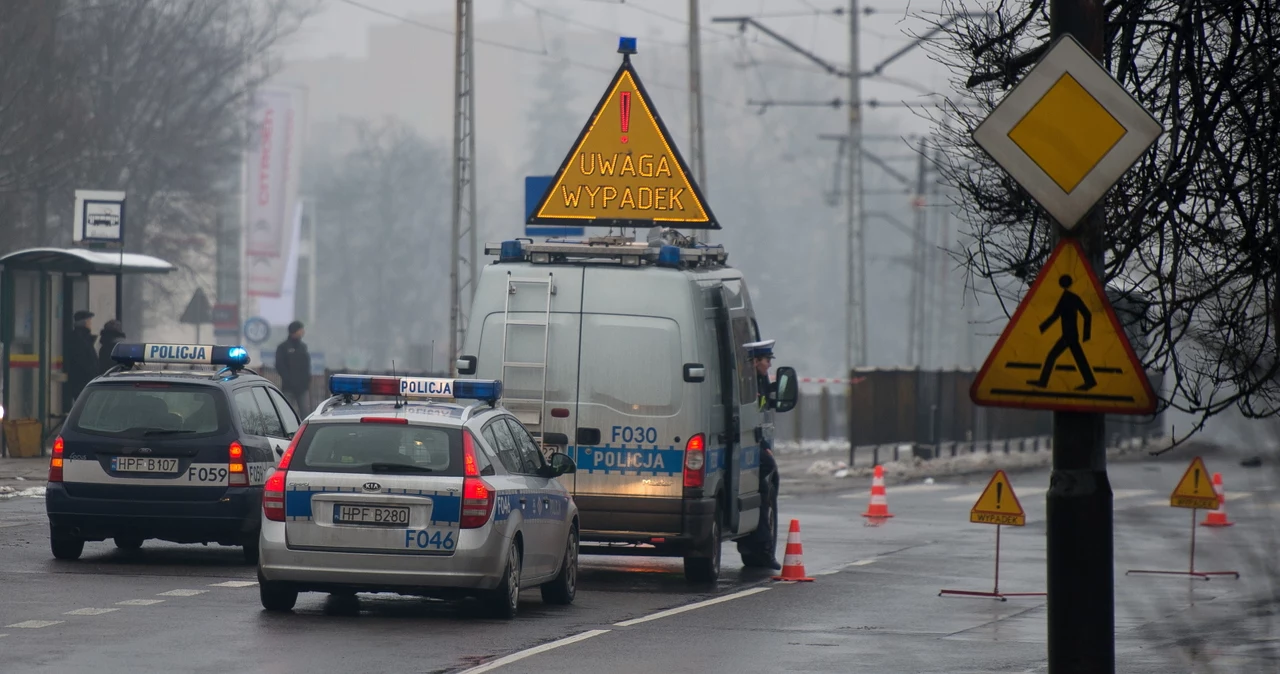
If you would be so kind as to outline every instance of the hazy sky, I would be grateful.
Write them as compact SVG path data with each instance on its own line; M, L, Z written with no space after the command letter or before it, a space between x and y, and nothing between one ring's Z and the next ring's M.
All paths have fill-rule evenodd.
M476 0L477 37L485 38L485 23L504 19L538 17L542 33L529 35L525 47L551 52L550 41L557 36L593 32L638 36L641 48L683 49L687 42L688 0ZM849 31L846 17L831 11L848 4L837 0L701 0L704 47L736 39L736 24L712 23L714 17L751 15L795 42L841 68L848 66ZM453 25L454 2L444 0L327 0L320 11L289 44L288 56L293 59L311 59L329 56L363 57L366 52L368 27L397 21L366 8L405 17L451 32ZM941 6L939 1L880 0L860 3L863 10L872 9L873 14L861 16L861 66L865 71L912 40L908 33L920 34L929 26L916 15L933 13ZM882 79L865 81L863 96L883 101L919 100L921 88L935 92L949 89L946 69L931 61L923 50L915 50L885 69L885 76L911 81L911 87ZM753 29L747 30L745 54L767 66L819 73L818 67ZM915 117L897 107L868 111L869 116ZM899 127L911 131L926 131L929 123L915 118ZM848 95L842 80L832 79L832 97ZM766 91L744 91L740 101L765 97ZM480 43L478 50L495 48Z

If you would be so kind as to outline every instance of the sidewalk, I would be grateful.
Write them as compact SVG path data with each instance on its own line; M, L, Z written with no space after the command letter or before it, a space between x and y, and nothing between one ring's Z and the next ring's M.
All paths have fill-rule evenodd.
M47 478L49 462L49 457L18 458L0 458L0 485L7 485L12 486L24 483L36 483L43 485Z

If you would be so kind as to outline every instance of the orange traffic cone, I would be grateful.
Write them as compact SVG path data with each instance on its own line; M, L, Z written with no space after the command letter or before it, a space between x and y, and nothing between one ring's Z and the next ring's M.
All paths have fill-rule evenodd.
M875 467L870 500L867 512L863 513L862 517L873 518L888 518L894 516L888 511L887 502L887 498L882 465L878 465Z
M781 575L772 577L772 580L813 582L814 578L806 577L802 559L802 547L800 539L800 527L797 519L792 519L788 536Z
M1201 526L1218 527L1232 526L1235 523L1229 521L1227 516L1225 491L1223 484L1221 473L1213 473L1213 486L1218 498L1218 507L1207 513L1205 520L1201 522Z

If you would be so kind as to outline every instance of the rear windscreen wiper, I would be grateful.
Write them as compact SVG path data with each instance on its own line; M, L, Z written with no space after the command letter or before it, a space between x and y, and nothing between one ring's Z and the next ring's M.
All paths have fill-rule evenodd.
M391 463L376 462L371 464L371 468L373 472L433 472L433 469L426 467L411 464Z
M143 432L143 436L165 435L188 434L197 432L193 430L176 429L151 429Z

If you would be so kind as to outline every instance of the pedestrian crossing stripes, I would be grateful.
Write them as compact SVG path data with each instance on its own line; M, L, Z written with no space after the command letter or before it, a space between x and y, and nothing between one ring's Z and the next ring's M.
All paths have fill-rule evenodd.
M181 589L176 589L160 593L156 596L165 596L188 597L194 596L208 592L205 590Z
M208 585L211 587L242 588L255 586L259 583L255 581L228 581L224 582L216 583Z
M28 629L38 629L63 623L65 621L57 620L28 620L22 622L11 624L6 626L7 628Z
M116 602L116 605L125 606L148 606L162 603L166 600L154 599L132 599Z
M119 610L115 608L82 608L66 612L62 615L81 616L93 616L105 614Z

